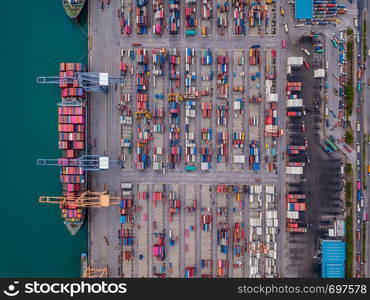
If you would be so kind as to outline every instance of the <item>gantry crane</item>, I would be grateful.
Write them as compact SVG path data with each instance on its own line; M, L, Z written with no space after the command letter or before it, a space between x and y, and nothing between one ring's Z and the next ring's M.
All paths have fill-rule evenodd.
M79 87L83 88L87 92L108 92L108 86L110 85L123 83L123 78L110 76L108 73L90 72L76 72L71 76L61 77L57 76L37 77L36 82L40 84L58 84L62 83L71 84L78 82Z
M110 196L107 191L101 192L95 192L87 191L79 196L75 197L68 197L40 196L39 201L40 203L61 204L68 204L68 202L74 202L77 207L98 208L103 207L107 207L111 205L117 205L121 199L121 197L114 196Z
M64 158L54 159L38 159L36 162L38 166L48 166L71 167L79 167L86 171L91 171L104 170L109 169L110 166L118 166L123 167L123 160L110 160L108 156L92 155L82 155L81 157L73 159Z
M87 267L87 268L83 275L82 274L82 278L107 278L108 271L108 267L102 268L95 268Z
M178 93L169 93L168 96L168 100L169 102L174 101L182 101L184 98L182 94Z

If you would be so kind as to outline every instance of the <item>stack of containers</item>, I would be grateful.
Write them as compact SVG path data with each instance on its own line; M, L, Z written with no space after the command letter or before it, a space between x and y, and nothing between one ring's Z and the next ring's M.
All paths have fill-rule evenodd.
M252 103L260 103L261 101L261 97L257 96L253 96L249 97L249 102Z
M260 168L260 148L258 142L254 140L252 140L249 146L250 150L249 161L249 169L251 170L258 171Z
M63 150L63 157L61 161L64 165L61 169L60 174L60 179L63 186L63 193L67 200L66 204L61 205L61 214L66 222L83 222L84 213L83 209L77 207L75 200L80 194L80 191L84 191L85 177L83 169L79 167L71 167L67 166L69 161L78 158L85 147L85 109L83 104L80 106L73 106L63 105L58 107L58 121L59 143L59 148ZM73 72L81 70L81 65L72 63L61 63L60 68L62 72ZM67 89L65 83L61 83L64 89ZM70 73L63 76L71 76Z
M125 32L125 34L130 36L132 33L131 25L132 13L132 9L129 9L124 7L124 3L122 0L121 2L118 15L120 23L121 32L122 36Z
M65 77L71 78L75 77L77 72L82 72L84 68L83 67L80 63L68 63L62 62L64 63L60 63L60 71L59 75L60 79L59 86L61 89L61 97L64 98L84 98L86 97L85 90L79 86L79 83L77 79L72 81L70 79L68 80L63 78L67 78Z
M204 65L212 65L213 62L211 49L205 49L201 51L201 64Z
M246 35L246 21L247 15L245 9L246 11L247 1L245 0L233 0L233 6L234 12L233 10L234 28L234 35L238 36L242 36Z
M201 131L201 143L204 144L210 144L212 139L212 128L202 128Z
M152 59L154 67L153 70L153 75L158 76L164 76L164 69L165 65L166 53L167 53L165 48L161 48L163 49L153 49L152 52Z
M218 34L223 35L226 33L228 26L228 20L229 4L228 0L218 0L217 7L217 23L216 21L217 26L217 30Z
M197 151L196 146L195 135L194 131L190 131L190 125L189 127L190 119L195 119L195 101L186 101L185 106L185 160L186 162L195 163L196 161L196 157Z
M226 255L228 254L229 234L229 231L228 224L221 223L223 224L218 224L217 237L217 245L220 246L220 252Z
M155 208L157 204L155 203L158 201L163 201L163 193L161 192L153 192L152 196L152 200Z
M265 133L266 135L273 134L277 134L278 130L277 106L277 102L273 102L269 104L270 108L265 111Z
M172 217L180 212L181 202L176 196L176 194L171 192L172 193L169 193L168 201L169 201L168 205L169 211L170 221L172 221Z
M201 13L201 19L204 20L212 20L213 8L213 0L202 0ZM202 25L201 29L201 33L203 37L207 37L210 32L210 28L204 25Z
M178 70L177 71L177 66L180 65L180 53L178 49L174 48L169 50L170 71L170 80L174 80L175 82L175 86L176 88L180 88L180 74Z
M204 118L208 118L210 119L212 115L212 102L202 102L201 106L202 112L202 117Z
M196 275L196 269L195 267L191 267L187 266L186 268L185 266L185 278L194 278Z
M220 184L216 186L216 192L219 193L225 193L227 192L227 188L225 184Z
M154 23L153 26L153 34L161 36L164 30L165 25L164 8L164 1L162 0L153 0L152 4L153 14Z
M217 277L225 277L227 276L228 266L228 261L226 260L217 260Z
M306 151L307 149L308 148L304 145L301 146L297 145L287 145L287 152L289 155L293 155L298 154L302 151Z
M243 248L245 238L244 223L240 223L242 224L236 222L234 226L233 237L233 254L235 257L239 257L243 255L244 253L244 246Z
M196 0L185 0L185 25L186 31L185 29L185 34L190 36L194 36L196 35L196 31L195 29L197 26L196 12L197 2Z
M220 162L218 163L224 162L224 163L228 161L228 135L230 135L226 132L219 132L217 135L217 142L218 146L217 151L218 149L217 156L217 162Z
M288 82L287 85L286 91L287 97L287 101L291 100L292 99L302 99L302 82ZM287 116L292 117L298 117L302 116L302 111L301 107L297 112L296 108L288 108L287 112Z
M176 35L179 33L180 21L180 7L179 0L169 0L169 33L172 35Z
M143 35L148 33L148 9L147 4L148 6L148 0L136 0L136 11L135 9L136 15L136 24L137 34L139 35Z
M252 2L250 6L248 15L249 19L249 26L252 27L262 27L264 17L267 17L267 7L265 6L261 6L259 2Z
M227 99L228 97L229 74L229 57L227 56L223 56L219 55L218 57L217 64L218 62L217 69L217 97L223 99Z
M143 129L142 128L138 128L138 136L136 146L136 168L139 170L143 170L148 168L149 164L150 142L152 139L152 135L151 131L147 128Z
M236 148L243 148L244 146L245 134L242 130L242 132L233 132L232 137L233 147Z
M136 101L136 112L144 115L149 111L148 84L149 61L148 50L139 48L136 51L137 62L139 67L137 71L137 77L136 84L137 88ZM147 123L141 124L142 121L138 121L138 127L136 149L136 169L141 170L148 169L149 163L150 143L152 140L152 132L150 131L150 127ZM147 1L145 2L140 2L141 5L147 5Z
M162 262L165 258L165 234L163 233L155 233L155 235L157 239L156 243L153 246L153 256L157 258L158 260L162 260Z
M119 233L119 239L123 254L123 259L127 260L131 260L133 257L133 253L134 235L132 230L133 218L132 210L133 206L132 191L132 183L121 183L121 192L122 198L120 202L120 225L121 227Z
M185 51L185 90L188 97L194 96L196 93L196 88L197 87L193 86L193 81L195 81L197 77L195 71L191 70L191 66L194 66L195 58L195 49L193 48L186 48Z
M252 65L259 65L260 63L260 47L259 45L255 45L251 47L249 51L249 64Z
M224 105L218 105L217 108L217 125L224 126L228 125L227 124L228 118L228 104Z
M243 98L236 98L234 102L234 111L239 112L237 113L243 114L245 105L245 99Z
M212 215L208 215L209 214L205 215L201 215L201 218L202 228L204 232L208 232L208 231L212 230Z

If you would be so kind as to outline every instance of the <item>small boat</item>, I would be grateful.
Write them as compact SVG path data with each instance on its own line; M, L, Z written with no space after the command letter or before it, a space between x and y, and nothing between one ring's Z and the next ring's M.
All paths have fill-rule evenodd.
M87 253L81 253L81 276L82 278L86 276L85 274L87 273L88 260Z
M71 18L74 19L75 19L78 17L82 10L86 1L87 0L62 0L62 3L67 15Z

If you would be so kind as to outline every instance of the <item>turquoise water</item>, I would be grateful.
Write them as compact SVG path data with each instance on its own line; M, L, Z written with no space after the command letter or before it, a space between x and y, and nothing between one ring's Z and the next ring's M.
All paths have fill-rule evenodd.
M59 99L60 92L57 86L35 84L37 75L58 75L60 61L87 61L87 39L83 31L87 32L87 26L83 23L83 29L75 25L65 14L60 0L33 1L25 0L17 1L3 1L0 14L1 38L0 50L2 61L0 76L2 91L1 95L2 111L0 122L2 130L1 155L1 209L0 228L1 236L0 259L0 277L80 277L80 253L87 250L87 225L82 229L78 235L74 237L69 234L63 223L57 206L38 203L38 196L43 195L61 195L61 188L58 178L59 168L51 167L37 167L35 163L37 158L57 158L60 154L58 147L57 124L57 111L56 104Z

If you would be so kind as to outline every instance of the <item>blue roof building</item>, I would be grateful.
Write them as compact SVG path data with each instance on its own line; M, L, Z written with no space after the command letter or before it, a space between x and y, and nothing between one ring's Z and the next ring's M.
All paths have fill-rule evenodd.
M295 3L295 18L298 20L312 19L313 17L313 0L296 0Z
M345 271L346 249L346 243L341 241L331 240L323 240L322 243L322 261L321 278L345 278Z

